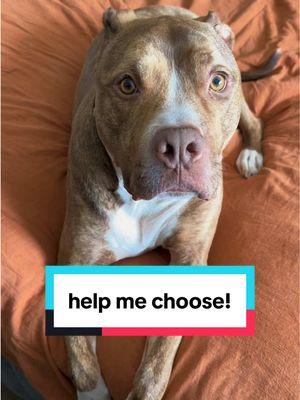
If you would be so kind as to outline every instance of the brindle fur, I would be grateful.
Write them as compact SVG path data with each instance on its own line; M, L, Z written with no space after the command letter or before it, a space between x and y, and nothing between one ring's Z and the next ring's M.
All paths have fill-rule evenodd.
M144 134L151 118L165 98L166 83L170 72L167 64L155 49L149 56L145 70L149 94L140 106L133 107L131 102L125 103L119 99L108 97L107 91L116 68L123 70L124 64L132 64L145 55L145 46L148 50L152 34L160 51L166 54L171 47L176 62L184 72L182 78L184 89L195 106L203 110L203 128L210 136L210 144L214 158L213 169L214 173L212 197L208 202L197 198L191 200L179 219L176 230L164 245L170 250L172 264L206 264L209 251L216 227L222 203L221 153L240 121L246 144L261 152L261 123L250 111L243 97L240 82L240 74L229 47L234 42L230 29L211 14L196 20L197 16L190 11L172 7L153 7L132 11L106 11L104 18L105 30L97 36L88 54L78 87L74 112L69 156L67 210L59 251L58 264L103 264L112 263L117 260L105 241L105 233L108 228L107 211L117 209L121 201L115 192L119 184L114 163L122 170L127 187L132 191L138 190L137 185L142 185L138 177L148 173L149 160L138 158L142 147L147 147L150 139ZM174 358L182 337L148 337L143 358L127 400L158 400L162 398L169 380ZM96 386L100 371L98 362L94 354L88 337L65 337L72 378L78 391L90 391ZM202 79L203 67L212 62L210 55L212 42L217 50L220 60L225 59L236 81L236 85L230 101L221 100L217 101L203 100L197 88L197 82ZM198 28L203 34L203 43L198 43L199 36L191 34L187 39L188 32L196 32ZM133 37L139 37L139 46L129 51ZM148 191L146 186L152 184L149 178L141 191ZM158 17L162 17L159 25L155 22ZM225 31L223 39L217 36ZM199 49L198 54L193 50L195 46ZM189 38L190 47L186 47Z

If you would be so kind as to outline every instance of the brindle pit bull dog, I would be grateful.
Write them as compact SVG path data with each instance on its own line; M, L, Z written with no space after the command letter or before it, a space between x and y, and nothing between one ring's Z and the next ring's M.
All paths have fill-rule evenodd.
M200 18L188 10L172 7L153 7L134 10L107 10L104 15L104 31L97 36L88 54L78 87L70 146L67 191L67 211L60 243L58 264L109 264L126 257L136 255L161 245L170 251L172 264L205 265L218 220L222 202L222 152L239 124L244 138L244 147L237 161L238 170L245 177L257 174L263 165L261 142L263 124L250 111L244 99L241 86L241 75L231 50L234 40L232 31L212 13ZM158 400L162 398L168 383L174 358L182 337L148 337L143 357L127 400ZM72 336L65 338L72 377L77 390L78 399L102 400L111 398L100 373L100 368L96 355L96 338Z

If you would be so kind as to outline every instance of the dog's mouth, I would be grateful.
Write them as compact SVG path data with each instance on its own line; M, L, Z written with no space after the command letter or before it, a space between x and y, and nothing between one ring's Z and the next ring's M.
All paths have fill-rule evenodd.
M203 200L209 200L211 196L211 192L206 188L200 188L200 189L193 187L182 185L173 185L169 186L162 186L150 188L149 186L146 188L140 187L142 188L136 187L132 189L127 187L126 186L126 190L130 193L134 201L143 200L150 200L157 196L163 197L166 196L176 196L193 195Z
M181 196L189 194L193 194L203 200L208 200L212 198L218 181L218 168L212 168L212 163L208 160L204 166L201 159L199 162L194 164L190 169L182 169L180 172L165 168L155 168L155 165L150 168L138 169L134 169L134 172L124 173L124 185L126 189L132 196L133 200L150 200L157 196Z
M172 188L164 190L160 191L157 191L153 194L148 193L144 195L140 193L139 194L131 193L133 200L137 201L140 200L150 200L158 195L162 197L165 195L166 196L182 196L188 194L192 194L197 195L197 193L192 191L185 190L180 188Z

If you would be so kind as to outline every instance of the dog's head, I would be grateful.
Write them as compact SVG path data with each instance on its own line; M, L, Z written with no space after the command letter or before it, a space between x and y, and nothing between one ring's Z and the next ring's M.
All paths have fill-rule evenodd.
M164 16L143 19L137 18L134 11L117 11L110 9L104 15L104 44L102 52L97 63L96 82L95 116L98 134L113 162L121 170L125 187L135 198L149 199L160 193L171 192L177 193L193 192L203 199L212 198L218 184L221 173L222 150L238 124L240 113L240 98L241 92L240 73L231 50L233 38L230 28L219 21L215 15L210 13L207 17L195 19L179 16Z

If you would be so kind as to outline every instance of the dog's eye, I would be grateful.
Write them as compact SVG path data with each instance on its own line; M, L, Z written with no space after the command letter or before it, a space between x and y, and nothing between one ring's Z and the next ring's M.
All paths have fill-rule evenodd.
M132 78L128 76L126 76L121 80L119 84L119 88L122 93L126 95L131 95L137 92L137 88Z
M218 73L218 74L213 75L210 85L210 89L216 92L220 92L224 90L227 84L226 76L222 74Z

